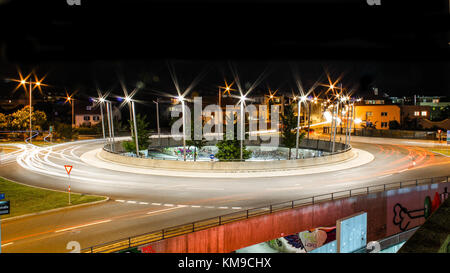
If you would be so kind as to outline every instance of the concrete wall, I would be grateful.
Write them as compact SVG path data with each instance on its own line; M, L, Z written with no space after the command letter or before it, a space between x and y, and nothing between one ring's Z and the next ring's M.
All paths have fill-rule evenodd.
M97 155L102 158L102 159L125 165L129 165L159 169L174 170L212 172L232 172L255 171L283 170L290 169L295 169L312 166L316 166L326 164L335 163L350 159L357 155L351 150L337 154L319 157L294 160L263 161L257 162L217 162L219 161L209 162L205 161L189 162L169 160L158 160L146 158L142 158L130 157L117 154L103 150Z
M424 199L428 194L432 199L436 192L443 193L450 183L443 183L405 188L375 193L368 195L348 198L302 207L296 208L255 217L240 221L230 223L204 230L148 244L157 253L227 253L245 247L309 229L324 226L334 226L338 219L363 211L368 213L368 241L377 240L402 232L399 226L395 222L394 207L398 202L409 211L424 209ZM409 221L408 229L421 225L425 221L424 217L411 219L404 213L404 221Z

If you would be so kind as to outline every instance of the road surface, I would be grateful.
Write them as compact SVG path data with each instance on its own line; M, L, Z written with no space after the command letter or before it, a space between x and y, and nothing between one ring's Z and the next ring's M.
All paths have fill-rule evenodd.
M78 241L83 248L156 230L254 207L297 199L308 196L377 184L449 175L450 158L430 152L426 147L356 142L352 143L353 147L373 153L375 159L370 163L354 168L338 171L295 176L251 178L200 178L137 174L97 168L81 161L80 156L89 151L102 147L102 141L83 141L43 148L37 148L31 145L25 146L17 158L12 157L2 161L0 168L0 176L26 184L57 190L67 190L68 180L64 165L73 165L71 176L71 191L76 192L109 196L111 200L102 204L2 222L2 251L6 253L11 252L68 252L66 246L69 241Z

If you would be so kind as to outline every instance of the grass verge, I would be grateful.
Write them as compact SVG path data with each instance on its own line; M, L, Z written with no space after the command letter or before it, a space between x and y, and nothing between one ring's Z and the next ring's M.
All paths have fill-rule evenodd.
M0 178L0 192L5 194L5 200L10 200L10 214L0 216L3 219L16 216L59 208L65 207L69 207L68 200L69 202L69 194L64 192L49 190L27 186L13 182L3 178ZM106 199L106 197L90 195L77 194L71 193L71 205L77 205Z
M440 153L447 156L450 156L450 148L444 148L442 149L430 149L434 152Z

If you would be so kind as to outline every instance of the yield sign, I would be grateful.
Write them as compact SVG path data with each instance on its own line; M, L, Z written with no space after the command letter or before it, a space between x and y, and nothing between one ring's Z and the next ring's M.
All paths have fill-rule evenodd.
M64 165L65 169L68 174L69 176L72 169L73 166L71 165Z

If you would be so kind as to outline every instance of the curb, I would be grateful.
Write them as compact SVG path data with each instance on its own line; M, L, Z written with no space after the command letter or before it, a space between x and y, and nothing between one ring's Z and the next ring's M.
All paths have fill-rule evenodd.
M91 205L95 205L101 203L109 201L111 199L107 196L106 199L93 202L86 203L70 206L52 209L50 210L41 211L39 212L22 215L1 219L2 222L6 222L20 219L29 217L34 216L56 212L60 211L73 209L87 206Z

